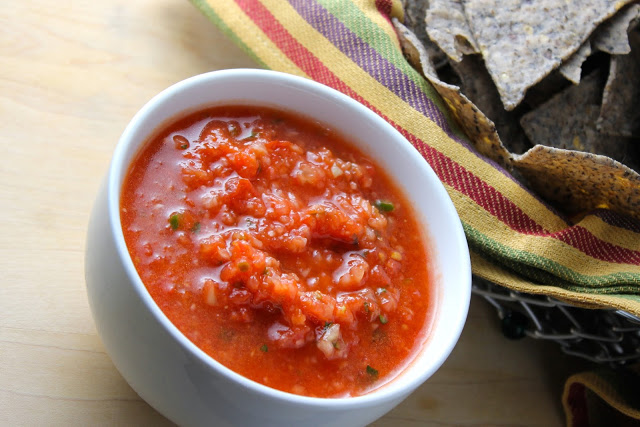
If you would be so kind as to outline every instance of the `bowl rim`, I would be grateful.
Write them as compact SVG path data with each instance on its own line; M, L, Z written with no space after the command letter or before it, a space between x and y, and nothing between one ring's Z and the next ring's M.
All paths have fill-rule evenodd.
M412 392L429 378L446 360L458 341L467 317L471 293L471 269L467 243L459 217L447 192L435 173L414 147L393 126L369 109L350 97L334 89L309 79L281 72L261 69L228 69L209 72L193 76L173 84L152 97L132 118L121 135L115 148L107 174L107 201L110 230L120 260L135 292L156 321L181 348L209 369L255 393L277 400L286 400L293 403L316 407L348 408L373 406L379 403L401 398ZM461 262L461 277L468 277L468 283L460 296L460 321L450 331L450 338L440 352L439 361L421 372L401 387L393 387L395 377L379 387L363 395L344 397L315 397L299 395L275 389L249 379L228 368L208 355L185 336L169 319L152 298L137 272L130 257L122 230L120 215L120 201L122 181L130 164L127 160L127 152L132 148L139 151L142 146L163 123L153 125L152 131L141 141L134 140L133 135L153 111L177 94L195 85L206 84L211 80L228 79L251 79L256 77L271 83L284 83L327 96L351 109L395 135L401 149L414 151L425 167L425 173L438 184L434 188L447 203L443 207L454 222L453 227L457 229L456 235L452 237L466 262ZM421 352L417 352L410 363L401 370L407 371ZM438 307L435 308L433 329L437 320ZM393 172L389 172L390 178L396 181ZM195 110L202 107L194 106Z

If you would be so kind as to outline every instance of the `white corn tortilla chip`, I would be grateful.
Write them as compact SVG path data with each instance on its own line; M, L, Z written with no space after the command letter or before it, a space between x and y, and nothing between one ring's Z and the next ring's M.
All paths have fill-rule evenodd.
M426 30L430 38L452 59L457 62L462 61L462 54L469 54L478 53L478 48L469 28L463 9L461 0L430 0L426 14Z
M595 50L599 50L614 55L619 55L628 54L631 49L628 41L627 30L635 24L631 21L636 21L640 20L640 4L632 4L622 10L610 19L602 24L594 33L592 37L592 46Z
M488 70L497 87L506 110L512 110L522 101L528 88L536 84L568 58L583 44L598 25L613 15L632 0L572 0L462 0L465 14L475 40L484 58Z

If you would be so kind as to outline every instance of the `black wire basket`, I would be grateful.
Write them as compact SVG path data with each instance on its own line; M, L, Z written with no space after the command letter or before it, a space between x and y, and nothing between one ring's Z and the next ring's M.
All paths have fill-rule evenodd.
M640 318L622 310L610 309L593 309L581 308L548 296L528 294L511 290L484 280L474 277L472 290L474 294L482 297L496 308L501 324L503 334L510 339L517 339L528 337L556 342L564 353L598 363L618 366L627 364L640 360Z

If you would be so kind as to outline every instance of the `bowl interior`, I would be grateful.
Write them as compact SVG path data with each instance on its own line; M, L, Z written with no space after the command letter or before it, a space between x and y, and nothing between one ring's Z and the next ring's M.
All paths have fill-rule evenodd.
M348 401L387 398L412 391L432 374L444 361L456 343L465 321L470 297L471 277L468 249L459 218L447 193L435 174L414 147L390 125L374 113L349 97L315 82L285 74L261 70L224 70L205 74L185 80L163 91L144 106L132 120L119 141L109 172L109 213L115 241L126 269L139 293L157 319L180 342L216 370L259 391L290 399L313 401L340 400L309 398L291 395L254 383L227 369L207 356L181 334L162 313L146 291L129 257L121 230L119 211L120 190L129 165L144 142L165 122L198 109L221 104L247 104L268 106L295 112L315 119L336 129L386 171L405 193L426 232L426 239L432 258L433 281L436 285L435 296L437 301L430 333L422 349L407 369L398 377L385 386L367 395L343 400Z

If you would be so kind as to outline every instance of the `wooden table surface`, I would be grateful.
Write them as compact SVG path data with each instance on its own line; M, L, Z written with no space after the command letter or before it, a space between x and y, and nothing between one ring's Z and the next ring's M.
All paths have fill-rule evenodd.
M87 302L83 271L85 236L90 209L118 137L134 113L152 96L174 82L199 73L224 68L255 67L252 61L186 1L158 0L44 1L46 0L0 1L0 203L1 211L0 277L0 425L170 425L169 421L140 399L117 372L98 338ZM475 296L462 338L448 361L429 381L375 426L459 425L562 425L564 421L560 403L563 380L580 367L580 362L563 355L556 346L528 339L514 342L502 338L493 308Z

